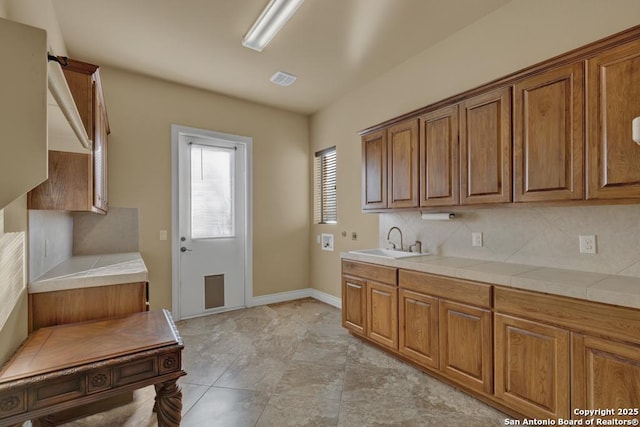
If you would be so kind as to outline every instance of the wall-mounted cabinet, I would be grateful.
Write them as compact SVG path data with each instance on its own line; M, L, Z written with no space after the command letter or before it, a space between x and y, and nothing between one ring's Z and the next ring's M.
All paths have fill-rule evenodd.
M426 114L420 117L420 145L418 150L420 161L420 176L419 185L420 207L443 206L453 206L459 204L459 156L458 133L458 105L443 108Z
M58 151L49 151L49 178L37 187L28 193L28 209L86 211L104 214L108 211L107 172L107 139L110 132L98 67L94 65L72 60L68 60L69 64L63 70L84 126L93 142L93 147L90 153L77 153Z
M363 157L363 211L381 211L395 209L425 209L441 207L502 205L506 203L531 204L621 203L636 202L640 199L640 146L631 140L631 122L640 112L640 26L463 93L362 131Z
M587 199L607 199L640 198L640 146L634 143L631 137L631 121L640 114L640 40L636 40L605 51L587 61L587 93L588 141L587 154L588 170Z
M578 62L532 76L516 83L514 87L514 124L515 128L514 141L514 202L580 200L584 195L584 62Z
M463 101L460 106L460 155L461 159L460 176L460 204L464 205L471 204L504 203L511 202L511 87L506 87L498 90L478 95Z

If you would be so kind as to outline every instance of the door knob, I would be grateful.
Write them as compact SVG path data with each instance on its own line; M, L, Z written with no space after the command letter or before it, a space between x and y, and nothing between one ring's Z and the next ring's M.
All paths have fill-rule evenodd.
M191 249L187 249L186 247L182 246L180 249L181 252L192 251Z

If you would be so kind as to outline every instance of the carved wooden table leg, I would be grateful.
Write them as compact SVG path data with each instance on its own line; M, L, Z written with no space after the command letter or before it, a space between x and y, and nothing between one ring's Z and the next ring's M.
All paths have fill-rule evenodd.
M156 388L156 400L155 409L157 413L158 427L175 427L180 426L182 405L182 395L180 387L177 384L177 378L160 384Z

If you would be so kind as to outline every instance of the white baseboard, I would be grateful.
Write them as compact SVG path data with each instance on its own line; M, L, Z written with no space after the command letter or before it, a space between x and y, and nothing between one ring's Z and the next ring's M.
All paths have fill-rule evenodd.
M263 305L272 304L294 300L304 298L310 297L312 289L309 288L299 290L283 292L272 294L254 297L248 302L247 306L251 307Z
M325 292L310 288L300 290L290 291L254 297L248 302L247 307L253 307L263 305L272 304L300 299L304 298L311 297L325 303L338 308L342 308L342 302L341 298L336 297Z
M316 299L327 304L335 307L341 309L342 307L342 299L332 295L316 289L311 289L311 297Z

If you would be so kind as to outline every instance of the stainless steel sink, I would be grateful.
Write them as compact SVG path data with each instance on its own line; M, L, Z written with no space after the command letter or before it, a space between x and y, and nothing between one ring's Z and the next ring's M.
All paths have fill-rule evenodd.
M417 253L413 252L406 252L397 250L377 248L369 249L357 250L349 251L349 253L365 255L373 256L390 259L398 259L414 257L423 256L428 254Z

